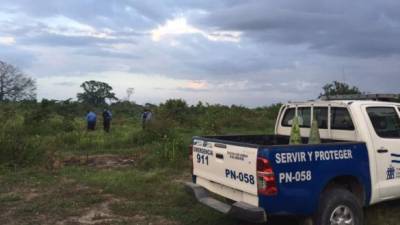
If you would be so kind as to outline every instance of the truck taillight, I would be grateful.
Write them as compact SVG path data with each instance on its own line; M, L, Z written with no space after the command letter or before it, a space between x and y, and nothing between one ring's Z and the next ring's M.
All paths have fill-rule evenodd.
M189 158L191 166L191 174L193 174L193 146L191 143L189 146Z
M267 159L261 157L257 157L257 179L258 193L262 195L276 195L278 191L274 174L272 167L270 163Z

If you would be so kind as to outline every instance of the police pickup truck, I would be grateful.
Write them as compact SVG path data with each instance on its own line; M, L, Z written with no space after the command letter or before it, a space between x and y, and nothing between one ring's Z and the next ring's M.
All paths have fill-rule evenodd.
M276 121L275 135L194 136L191 147L193 166L193 181L185 184L187 189L194 194L198 201L223 213L252 222L266 222L269 216L278 215L290 215L306 219L307 223L319 225L363 225L363 208L376 203L400 197L400 103L376 100L368 100L364 95L365 100L348 100L321 100L283 104ZM299 119L303 145L289 145L292 120L296 114ZM312 118L317 118L322 144L307 144ZM219 200L221 197L229 201Z

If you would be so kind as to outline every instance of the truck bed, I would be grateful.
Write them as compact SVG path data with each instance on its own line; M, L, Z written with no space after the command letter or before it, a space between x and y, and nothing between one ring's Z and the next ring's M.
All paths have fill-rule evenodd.
M225 135L221 136L205 136L193 137L195 138L199 138L206 141L218 142L219 143L229 144L241 146L255 147L259 147L275 145L288 145L290 137L282 135ZM321 139L322 144L337 143L342 143L346 141L329 139ZM302 144L308 144L308 138L302 137Z
M348 177L356 177L365 188L365 206L369 203L371 195L371 186L368 151L365 142L346 141L327 139L321 140L322 144L307 144L309 138L302 138L303 144L289 145L289 136L275 135L229 135L225 136L205 136L193 137L193 163L194 167L193 174L195 183L213 193L238 202L244 202L255 207L262 207L270 215L310 215L315 211L318 204L319 194L327 184L339 174ZM257 171L257 164L258 158L266 159L273 170L274 181L276 182L277 193L272 196L258 194Z

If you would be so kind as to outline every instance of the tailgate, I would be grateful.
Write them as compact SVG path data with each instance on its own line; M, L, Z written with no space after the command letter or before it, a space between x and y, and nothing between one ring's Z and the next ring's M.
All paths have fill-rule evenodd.
M233 189L242 191L253 195L257 195L257 182L256 169L258 148L254 147L249 147L202 140L203 139L193 139L193 174L203 179L223 185L227 186Z

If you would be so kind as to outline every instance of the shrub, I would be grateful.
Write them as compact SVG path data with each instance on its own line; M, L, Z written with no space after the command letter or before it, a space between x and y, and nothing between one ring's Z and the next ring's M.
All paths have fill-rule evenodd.
M12 113L3 113L0 117L1 121L4 121L0 125L0 164L13 165L14 167L21 166L26 166L41 163L44 159L46 150L45 149L41 142L40 136L32 135L26 130L24 117L18 113L14 112Z
M137 133L133 136L133 143L135 144L142 145L162 140L163 137L167 136L171 135L170 134L177 125L175 122L169 119L160 119L159 117L150 121L146 126L146 128Z
M181 135L178 134L170 136L165 136L158 142L146 147L146 156L142 158L139 163L139 167L146 169L155 168L162 168L169 167L182 168L182 163L183 165L187 161L188 153L187 149L188 143L185 143L184 139Z
M189 113L190 113L189 108L187 104L184 100L180 99L169 99L171 100L167 100L164 104L161 104L156 114L158 114L161 118L171 120L176 122L180 125L184 125L188 121Z

